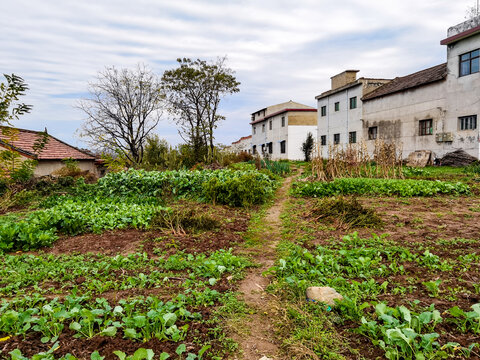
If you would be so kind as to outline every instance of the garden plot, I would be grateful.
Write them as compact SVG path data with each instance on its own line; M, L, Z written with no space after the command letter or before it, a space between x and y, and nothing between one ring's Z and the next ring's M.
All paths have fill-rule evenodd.
M1 244L4 252L0 257L3 265L0 271L0 358L25 359L43 353L40 358L118 359L124 355L113 352L119 350L131 355L138 350L135 359L151 358L152 353L142 349L150 349L159 359L221 359L234 349L219 325L219 309L237 301L233 292L245 269L253 265L247 258L237 255L233 248L242 243L252 210L241 206L263 203L272 196L277 183L276 179L255 171L172 172L165 174L130 171L126 174L113 174L96 185L89 185L73 194L48 198L34 211L8 214L0 219ZM239 181L252 185L248 187L237 187ZM263 188L257 193L253 182Z
M280 260L272 270L277 282L271 287L286 300L288 322L282 326L287 350L293 354L312 352L320 358L339 358L355 359L361 356L365 358L413 359L474 358L480 357L480 235L480 216L478 212L479 197L442 195L434 197L361 197L356 200L364 209L375 212L381 221L357 226L347 215L347 209L333 217L323 216L319 210L331 205L332 199L292 198L284 215L284 241L280 247ZM346 298L331 311L327 311L319 304L304 303L305 291L308 286L330 286ZM305 329L301 329L294 325L303 322ZM324 335L312 338L306 334L320 334ZM350 201L351 197L345 197L342 201Z

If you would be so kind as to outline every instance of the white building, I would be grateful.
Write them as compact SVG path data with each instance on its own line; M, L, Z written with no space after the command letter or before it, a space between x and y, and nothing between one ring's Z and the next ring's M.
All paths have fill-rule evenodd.
M248 136L242 137L238 140L234 142L233 141L231 145L229 148L232 152L237 153L246 152L251 154L252 150L252 136L250 135Z
M479 133L477 119L480 109L480 74L479 70L480 48L480 16L448 29L448 38L441 41L441 45L447 45L447 62L406 76L398 77L390 81L385 81L384 85L365 91L363 86L359 86L360 79L337 88L332 85L332 90L317 97L319 113L319 140L324 143L321 136L326 136L326 144L335 143L345 144L354 137L356 141L365 140L369 149L373 149L374 140L379 139L396 142L402 146L404 157L417 150L431 150L437 158L460 148L476 158L480 158ZM352 96L357 98L357 109L351 109ZM352 78L351 72L346 71L346 77ZM326 106L326 110L321 109Z
M321 146L322 153L325 157L329 144L341 144L356 143L358 139L363 138L362 127L362 97L390 81L389 79L356 78L357 70L347 70L331 78L331 90L325 92L316 97L318 110L317 114L318 118L318 140Z
M262 156L268 156L274 160L280 159L299 160L303 160L304 156L301 150L302 144L310 132L315 137L317 130L317 122L316 109L312 107L291 101L261 109L251 114L252 136L252 154L258 154Z

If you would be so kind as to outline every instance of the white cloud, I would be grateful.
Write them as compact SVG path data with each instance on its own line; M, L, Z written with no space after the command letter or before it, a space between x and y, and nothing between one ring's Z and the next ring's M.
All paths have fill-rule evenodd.
M445 35L448 27L462 21L467 7L473 3L469 0L432 0L423 2L411 0L339 0L334 2L325 0L298 0L294 2L283 0L140 0L136 1L102 0L65 1L55 0L34 1L18 0L4 5L0 14L0 41L2 48L0 67L4 73L15 73L24 77L31 88L26 100L34 105L34 111L19 122L20 126L38 129L48 126L50 132L66 140L79 144L73 133L80 125L83 114L73 106L98 71L109 65L129 67L141 62L149 64L160 74L166 69L175 66L176 57L212 58L228 55L229 65L237 71L237 76L242 83L240 93L232 96L222 105L227 121L218 129L217 140L225 144L249 133L249 114L259 108L291 99L315 106L314 96L329 89L331 76L347 68L361 69L360 76L379 77L401 76L444 61L447 51L438 43ZM174 143L179 141L174 124L165 121L158 131Z

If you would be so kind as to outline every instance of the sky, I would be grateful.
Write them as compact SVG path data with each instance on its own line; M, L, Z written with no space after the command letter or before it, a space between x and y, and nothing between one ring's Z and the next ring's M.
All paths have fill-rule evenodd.
M297 0L293 1L275 0L69 0L4 0L0 17L0 73L14 73L24 78L30 89L22 101L33 106L33 111L14 123L18 127L36 130L47 128L49 133L76 146L84 147L78 131L86 116L76 106L81 98L88 98L88 85L104 67L134 68L138 63L146 64L160 77L165 70L176 68L176 58L184 57L212 60L227 55L227 65L234 70L241 91L222 100L220 112L227 119L219 125L215 135L217 143L227 144L251 133L250 114L267 106L291 100L316 107L315 96L330 89L330 77L347 69L361 70L358 76L385 78L403 76L446 61L446 47L440 45L449 27L464 21L467 8L476 4L475 0ZM155 132L173 145L181 142L175 123L165 114Z

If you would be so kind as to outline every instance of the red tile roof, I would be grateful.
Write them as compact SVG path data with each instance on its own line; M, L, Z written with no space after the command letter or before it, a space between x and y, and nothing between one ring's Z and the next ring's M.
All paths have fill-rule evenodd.
M35 153L34 146L35 142L42 137L43 132L21 129L10 128L2 126L0 133L0 146L10 148L20 153L25 156L41 160L60 160L70 158L77 160L95 160L95 156L70 145L48 134L48 142L38 155ZM14 132L18 131L10 141L10 135L6 134L5 131L9 132L13 131Z
M439 81L444 80L447 75L447 64L445 63L408 75L403 77L398 77L364 96L361 101L365 101L400 92Z
M253 137L251 136L253 135L248 135L250 136L246 136L242 137L238 140L234 142L231 143L233 144L237 144L244 140L246 140Z

